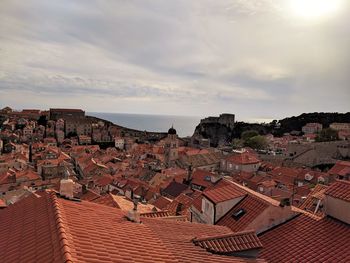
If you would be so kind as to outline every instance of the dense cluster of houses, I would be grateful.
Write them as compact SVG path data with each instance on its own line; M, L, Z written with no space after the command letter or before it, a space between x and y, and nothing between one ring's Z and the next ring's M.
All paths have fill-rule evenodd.
M6 107L2 112L5 117L0 130L0 227L7 231L0 231L0 248L0 258L0 262L36 261L43 252L38 249L29 260L26 253L11 253L11 244L6 243L12 230L24 220L39 222L34 226L39 228L51 222L51 228L44 227L40 230L52 236L49 242L34 235L32 242L47 242L53 247L61 245L55 243L64 230L69 238L63 248L45 254L46 262L73 262L80 261L89 262L90 258L104 262L153 262L157 261L182 262L321 262L345 262L350 260L349 245L350 233L348 225L350 221L350 161L338 160L330 170L322 171L304 167L295 167L262 160L257 152L248 148L228 152L213 148L193 148L177 136L176 130L172 126L164 137L151 142L140 141L135 137L123 135L117 127L107 125L101 121L87 120L82 110L52 109L47 112L27 110L17 113ZM88 246L84 239L90 235L92 243L99 242L105 246L114 246L112 250L91 246L89 254L82 253ZM319 229L325 229L322 236L329 253L319 253L313 249L319 242ZM284 137L272 141L277 147L288 146L288 139ZM5 225L25 208L13 225ZM30 246L29 240L20 239L22 247ZM337 233L344 235L343 239L336 241ZM143 248L148 246L153 248L145 254ZM106 147L103 143L111 141L115 143ZM109 237L100 240L102 233ZM306 244L297 248L293 244ZM52 218L54 214L65 215ZM306 127L311 130L313 125Z

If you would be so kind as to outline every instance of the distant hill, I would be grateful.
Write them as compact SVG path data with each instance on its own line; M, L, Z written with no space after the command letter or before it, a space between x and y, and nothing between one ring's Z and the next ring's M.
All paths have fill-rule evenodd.
M250 130L256 130L259 134L264 135L271 133L276 136L281 136L285 133L288 133L294 131L300 131L305 124L314 122L321 123L325 129L333 122L341 122L350 123L350 112L346 113L316 113L304 113L298 116L289 117L278 121L276 119L270 123L254 123L236 122L232 130L224 125L215 123L200 123L196 128L193 137L198 139L201 138L210 139L211 145L214 146L231 142L232 139L241 137L242 132Z
M350 123L350 112L346 113L322 113L324 112L319 113L315 112L316 113L304 113L298 116L295 116L279 120L280 128L274 131L274 135L281 135L284 133L294 131L292 130L300 131L303 126L308 123L312 123L314 122L322 124L324 128L328 128L331 123L336 122Z

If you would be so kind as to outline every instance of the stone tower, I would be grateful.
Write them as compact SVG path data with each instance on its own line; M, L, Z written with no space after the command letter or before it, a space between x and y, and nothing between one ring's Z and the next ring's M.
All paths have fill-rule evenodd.
M178 139L176 131L172 126L168 131L168 134L165 143L165 162L168 168L174 166L175 161L178 159Z

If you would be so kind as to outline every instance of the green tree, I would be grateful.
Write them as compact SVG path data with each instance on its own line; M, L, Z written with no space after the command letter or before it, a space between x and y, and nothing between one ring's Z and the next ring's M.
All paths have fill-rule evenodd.
M335 130L330 128L326 128L321 131L316 138L316 142L334 141L339 139L338 136L338 132Z
M250 147L254 149L260 150L265 149L266 149L268 145L266 138L263 136L258 135L253 137L252 137L246 140L244 144L245 146Z
M235 138L234 140L233 138L232 144L233 148L237 149L238 148L242 148L244 145L244 141L241 139Z
M259 135L259 133L257 131L253 130L250 130L242 132L241 137L242 140L246 141L251 138Z

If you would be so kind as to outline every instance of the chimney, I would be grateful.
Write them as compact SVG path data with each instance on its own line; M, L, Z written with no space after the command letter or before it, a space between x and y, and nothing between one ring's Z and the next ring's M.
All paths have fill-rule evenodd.
M62 179L60 182L60 195L69 199L73 199L74 197L73 195L74 183L72 179Z
M137 210L137 207L138 201L135 197L133 200L134 206L134 208L133 209L128 211L127 218L132 222L138 223L142 222L140 220L140 214Z
M188 166L188 176L187 181L190 182L192 178L193 168L192 169L192 164Z

